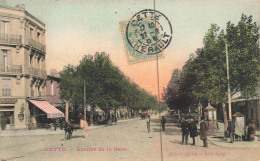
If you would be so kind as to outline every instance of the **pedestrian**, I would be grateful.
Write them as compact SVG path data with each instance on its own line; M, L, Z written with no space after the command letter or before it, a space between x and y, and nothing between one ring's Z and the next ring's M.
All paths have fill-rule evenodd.
M150 116L148 114L148 118L146 122L147 122L147 129L149 133L150 131Z
M235 126L234 122L229 119L231 118L228 118L228 125L227 129L230 139L230 143L233 143L234 142L234 138Z
M117 124L117 117L115 115L115 124Z
M252 122L251 120L248 126L248 137L249 141L253 141L254 140L255 130L255 123L252 119Z
M162 116L162 121L161 119L162 127L162 131L165 131L165 126L166 120L164 116Z
M191 119L190 128L190 136L193 140L193 143L190 145L195 145L195 137L199 136L198 135L197 127L196 122L197 121L193 118Z
M201 120L200 127L200 139L203 140L203 147L207 147L206 148L208 147L207 138L208 125L207 122L205 122L204 116Z
M65 129L67 126L68 125L65 119L63 117L61 120L61 129Z
M182 134L182 143L183 145L185 140L185 142L186 146L188 142L188 138L190 126L188 121L186 120L188 119L186 115L185 117L182 123L181 122Z

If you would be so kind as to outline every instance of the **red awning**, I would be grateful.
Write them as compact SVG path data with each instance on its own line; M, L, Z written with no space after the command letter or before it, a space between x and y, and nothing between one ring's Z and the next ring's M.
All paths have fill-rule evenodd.
M29 100L30 102L39 108L47 114L47 118L57 118L64 117L64 113L59 110L47 102L45 101L39 101L33 100Z

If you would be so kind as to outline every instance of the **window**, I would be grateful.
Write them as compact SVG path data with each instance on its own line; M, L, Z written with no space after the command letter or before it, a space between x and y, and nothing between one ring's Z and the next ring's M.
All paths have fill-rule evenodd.
M40 86L38 86L37 89L38 93L38 97L41 97L42 95Z
M11 96L11 79L2 79L2 96Z
M0 57L1 61L1 70L5 72L8 72L8 69L11 64L12 64L11 59L12 61L12 56L8 50L1 50L1 59Z
M7 111L6 113L5 111L6 123L7 124L14 124L14 112L12 111Z
M34 88L35 90L34 91L35 93L34 97L37 97L38 95L37 96L38 92L38 87L36 83Z
M54 86L54 82L52 82L51 85L51 96L54 96L55 94Z
M30 86L31 90L31 97L34 97L34 90L33 85Z
M45 64L44 59L40 60L43 62L41 62L42 66L41 64L41 70L45 70Z
M41 42L41 35L38 31L37 33L37 41L40 42Z
M30 62L29 66L32 67L34 66L33 61L33 55L30 55Z
M10 33L10 22L8 21L1 21L0 27L1 29L1 33Z
M33 30L34 29L30 28L30 38L33 39Z

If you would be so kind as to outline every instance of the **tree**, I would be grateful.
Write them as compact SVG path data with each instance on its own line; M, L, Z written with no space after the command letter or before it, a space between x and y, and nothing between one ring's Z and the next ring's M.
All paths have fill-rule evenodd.
M255 88L257 87L257 83L260 71L259 64L260 57L259 40L259 27L252 20L252 16L248 16L242 15L238 25L235 25L230 22L227 23L226 34L215 24L212 24L209 30L206 34L203 40L204 46L196 50L196 56L189 59L182 69L180 77L172 78L168 86L165 100L170 107L181 104L177 101L180 97L185 103L206 102L214 103L217 104L221 102L223 110L225 124L227 128L227 114L225 105L227 101L227 86L228 82L226 72L227 74L226 65L226 43L227 41L230 66L230 78L231 92L234 93L240 91L246 98L255 96ZM187 108L185 104L182 105ZM176 72L172 74L176 75ZM173 84L175 84L173 89Z
M173 73L166 90L164 90L163 97L164 100L171 109L178 109L182 108L180 106L179 94L180 96L179 88L180 88L179 84L181 77L181 71L178 69L174 69Z
M259 75L259 62L260 58L259 39L259 28L256 23L252 21L252 16L247 17L247 16L243 14L239 22L236 26L230 22L227 23L226 36L228 47L230 62L230 79L231 91L234 93L238 91L242 92L242 93L246 98L250 97L255 96L255 88L257 87L257 83Z
M154 104L156 103L156 98L152 96L142 89L136 84L133 82L120 71L119 68L114 65L110 59L108 54L103 52L101 53L96 53L94 56L90 55L85 55L78 66L74 66L70 65L65 66L64 70L60 72L61 78L61 82L60 86L61 90L61 97L68 101L73 105L74 109L81 108L84 104L84 84L86 87L86 96L87 104L91 106L92 113L97 106L104 111L109 119L110 110L115 110L120 106L125 106L132 111L133 110L137 111L141 109L144 110L154 108Z
M58 74L60 74L61 82L60 81L61 98L62 98L67 101L71 102L75 102L76 104L76 101L74 101L78 98L76 98L77 92L75 89L75 86L79 85L76 83L80 80L77 79L77 71L75 66L68 64L70 65L65 66L63 70Z

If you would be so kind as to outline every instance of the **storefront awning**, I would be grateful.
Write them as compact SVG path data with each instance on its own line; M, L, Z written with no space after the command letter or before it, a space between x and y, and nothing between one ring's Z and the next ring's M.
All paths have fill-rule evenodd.
M29 100L29 101L43 111L47 114L47 118L57 118L64 117L64 113L59 110L47 102L45 101L39 101L33 100Z

